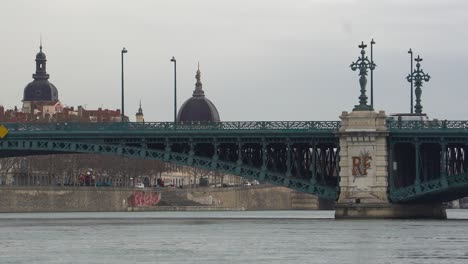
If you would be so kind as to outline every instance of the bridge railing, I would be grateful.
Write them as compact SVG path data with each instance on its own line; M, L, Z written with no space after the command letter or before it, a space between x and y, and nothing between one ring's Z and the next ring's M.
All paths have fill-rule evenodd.
M324 131L337 132L341 125L341 121L230 121L226 122L180 122L176 123L172 122L110 122L88 123L79 123L75 122L63 123L1 123L11 131L17 132L26 131L57 131L61 130L70 131L96 131L149 130L153 131L176 130L242 130L246 131L257 130L279 130ZM387 119L387 128L391 131L439 130L468 130L468 120L431 120L415 121Z
M340 121L232 121L228 122L180 122L176 123L172 122L111 122L89 123L2 123L7 127L9 131L22 132L22 131L29 132L36 131L40 132L51 131L105 131L140 130L162 131L167 130L295 130L318 131L337 131L340 127Z
M416 121L412 120L397 120L387 119L387 128L391 131L403 131L426 130L468 130L468 121L464 120L421 120Z

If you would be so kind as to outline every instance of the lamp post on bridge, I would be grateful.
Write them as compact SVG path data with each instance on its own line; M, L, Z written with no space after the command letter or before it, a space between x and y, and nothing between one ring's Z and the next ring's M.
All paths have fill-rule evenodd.
M413 83L411 80L410 85L410 113L413 114ZM408 52L410 55L410 75L413 71L413 52L411 48L410 48Z
M365 56L365 49L367 46L363 42L357 47L361 48L361 57L358 57L357 61L353 62L350 66L353 71L359 69L359 73L360 77L359 81L361 89L361 94L359 98L359 105L356 105L353 109L353 111L373 111L373 106L366 103L368 98L366 94L367 75L367 71L369 68L372 72L376 66L374 62L369 60L367 56Z
M127 53L127 51L124 46L124 48L121 51L121 71L122 69L121 76L121 122L124 122L124 116L125 118L124 111L124 53Z
M414 82L415 89L416 103L414 107L415 113L417 114L421 114L422 112L421 98L423 82L427 82L431 79L430 78L429 74L424 73L424 71L420 68L421 64L420 63L423 59L418 55L419 56L415 59L416 63L416 69L407 76L407 81L410 82Z
M374 104L373 103L373 73L375 66L375 64L374 64L374 68L369 69L371 70L371 89L370 93L371 97L371 104L370 104L373 109ZM373 59L373 45L376 44L376 43L372 37L371 43L370 41L371 47L371 63L374 63Z
M176 60L174 56L173 56L170 61L174 63L174 124L176 123L177 119L177 78L176 71L177 69L176 64Z

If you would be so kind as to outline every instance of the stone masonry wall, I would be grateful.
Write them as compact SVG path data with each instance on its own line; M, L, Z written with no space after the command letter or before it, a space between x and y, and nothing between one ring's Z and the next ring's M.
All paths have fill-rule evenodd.
M258 186L227 188L212 188L178 189L166 190L161 193L145 190L104 187L52 187L40 186L32 187L4 186L0 187L0 212L74 212L87 211L91 212L106 211L127 211L132 205L138 207L151 207L157 204L167 191L180 193L190 200L206 205L229 208L243 208L247 210L277 210L300 209L318 209L319 203L317 197L309 194L297 192L283 187L262 185Z
M67 188L57 187L2 187L0 189L0 212L60 212L83 211L126 211L127 207L128 199L133 195L135 190L127 189L102 188L86 187L71 187Z
M340 191L339 203L346 204L358 202L359 203L388 203L387 192L388 163L387 150L387 136L388 132L385 123L386 117L385 112L381 111L378 113L371 111L354 111L350 113L343 112L340 117L342 121L342 125L339 132L340 138Z
M187 198L194 201L204 204L209 204L222 207L241 208L248 210L277 210L300 209L318 209L319 205L317 197L309 194L296 192L296 191L283 187L275 186L250 186L252 187L238 188L215 188L194 189L187 193Z

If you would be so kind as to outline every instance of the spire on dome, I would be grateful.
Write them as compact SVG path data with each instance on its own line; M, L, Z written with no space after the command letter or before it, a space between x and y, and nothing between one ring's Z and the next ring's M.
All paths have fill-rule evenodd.
M202 88L201 78L201 74L199 64L198 62L198 68L195 76L197 81L196 80L195 89L193 93L193 96L204 96L204 92Z
M139 106L138 111L135 116L136 118L136 122L140 123L144 123L145 121L144 122L144 117L141 105L141 100L140 98L140 102Z
M36 73L32 75L34 79L49 79L49 74L47 74L46 67L46 61L47 61L45 53L42 52L42 38L41 36L40 43L40 50L36 55L36 60L35 58L36 64Z
M140 100L139 106L138 110L137 115L143 115L143 113L141 103L141 98Z

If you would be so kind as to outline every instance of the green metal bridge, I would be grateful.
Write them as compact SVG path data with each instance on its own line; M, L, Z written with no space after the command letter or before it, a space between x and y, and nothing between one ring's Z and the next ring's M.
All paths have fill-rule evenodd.
M266 182L317 195L326 199L336 199L338 190L338 165L339 141L335 134L341 123L336 121L324 122L305 121L293 122L262 122L175 123L171 122L133 123L21 123L11 123L3 124L10 132L0 143L0 157L47 154L74 153L90 153L156 160L206 169Z
M387 125L389 132L388 143L389 159L389 196L391 201L395 203L418 203L445 202L468 196L468 121L440 121L436 120L428 121L395 121L388 120Z
M270 183L313 194L325 199L337 199L339 192L339 121L271 121L242 122L190 123L159 122L141 123L10 123L2 124L9 129L8 135L0 141L0 157L72 153L90 153L156 160L212 170ZM419 203L442 202L468 196L468 161L466 155L468 148L468 121L406 121L387 119L387 126L389 133L388 140L389 198L392 203Z

